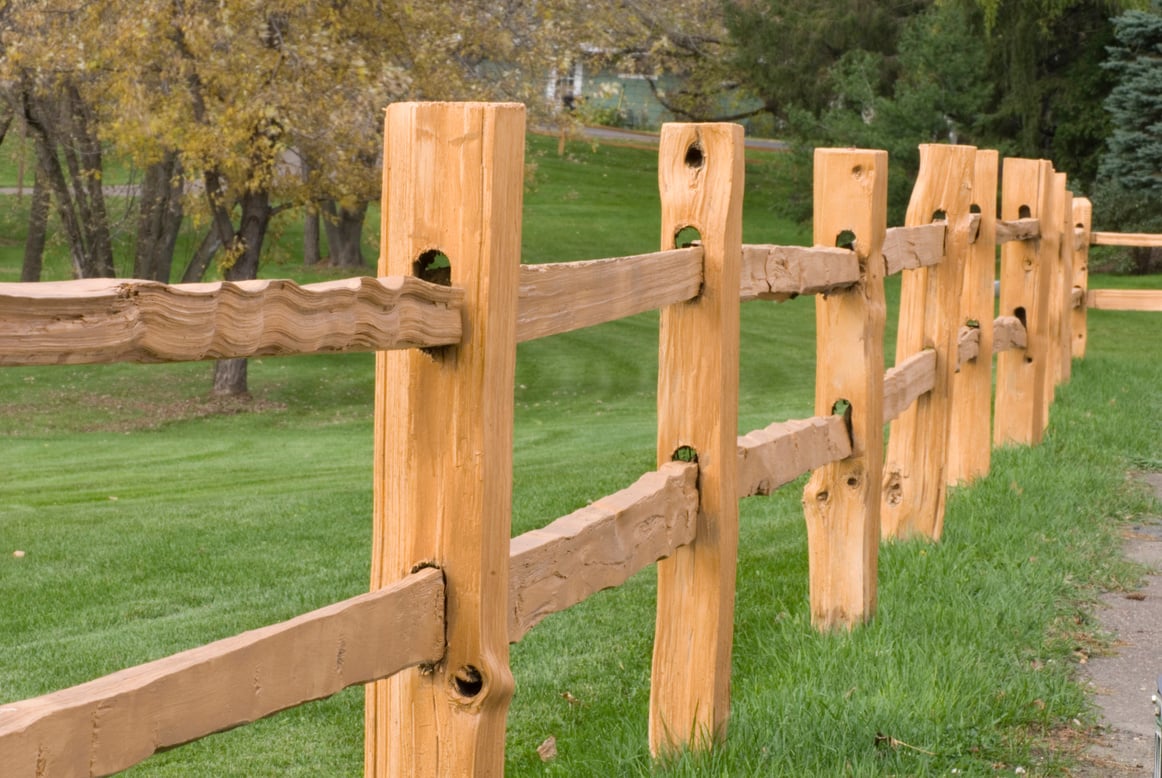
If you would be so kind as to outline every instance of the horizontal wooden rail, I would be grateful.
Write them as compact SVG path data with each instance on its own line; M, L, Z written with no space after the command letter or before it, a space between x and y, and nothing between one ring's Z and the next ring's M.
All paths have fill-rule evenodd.
M936 376L936 351L931 349L926 349L913 355L898 365L886 371L884 380L883 421L887 423L901 415L918 397L932 390Z
M887 229L883 246L886 275L891 275L907 270L939 264L943 258L946 229L946 224L942 221L924 225L904 227L895 227Z
M1001 316L994 321L994 340L993 353L997 354L1009 350L1027 348L1027 334L1025 326L1018 318L1010 316Z
M1074 286L1071 293L1071 304L1074 309L1086 307L1087 295L1086 290L1078 286Z
M1041 234L1041 226L1039 218L1022 218L1014 220L996 220L996 240L998 245L1013 241L1021 241L1039 238Z
M840 415L776 423L738 438L739 478L739 496L769 495L776 489L811 471L829 463L847 458L851 453L851 441L845 420Z
M742 250L741 281L741 301L760 299L782 301L806 294L824 294L851 287L860 280L860 270L856 254L852 250L839 248L762 245L743 245Z
M699 246L648 254L577 262L529 265L520 265L517 340L522 342L596 325L694 298L698 295L702 282L703 249Z
M1094 231L1090 233L1090 245L1097 245L1129 247L1162 247L1162 234L1103 232Z
M545 616L565 609L602 590L619 586L634 574L693 540L699 504L696 463L672 462L638 479L632 486L597 501L541 528L523 534L511 541L508 622L509 641L516 643Z
M308 701L330 696L346 687L389 676L409 666L439 661L444 651L444 583L441 571L426 568L386 588L343 601L275 625L248 632L50 694L0 706L0 772L7 778L41 778L45 776L104 776L128 768L158 751L255 720Z
M963 365L979 356L981 335L979 327L973 326L963 326L960 330L958 340L958 356L957 371Z
M165 362L318 352L366 351L439 346L460 342L462 291L408 277L354 278L301 286L287 279L169 285L148 281L97 279L61 282L0 284L0 366L131 362Z
M1131 311L1162 311L1162 290L1128 290L1106 289L1090 289L1087 294L1086 306L1091 309Z

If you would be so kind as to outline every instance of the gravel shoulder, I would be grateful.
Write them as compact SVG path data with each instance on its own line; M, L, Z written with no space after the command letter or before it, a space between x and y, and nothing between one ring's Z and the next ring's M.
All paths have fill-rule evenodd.
M1157 677L1162 674L1162 517L1128 528L1125 532L1125 551L1128 557L1148 567L1153 573L1146 577L1142 588L1134 592L1116 592L1104 594L1097 615L1102 629L1114 636L1114 650L1107 655L1092 657L1082 668L1083 679L1091 685L1095 702L1102 714L1102 725L1095 740L1086 751L1083 763L1074 774L1080 778L1126 778L1152 775L1154 723L1151 695L1155 692ZM1142 476L1162 502L1162 472Z

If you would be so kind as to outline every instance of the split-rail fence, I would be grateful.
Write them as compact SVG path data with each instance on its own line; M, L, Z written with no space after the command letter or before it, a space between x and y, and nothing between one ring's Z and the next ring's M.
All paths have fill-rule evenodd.
M525 115L520 104L392 104L386 118L379 276L302 286L284 280L178 285L110 280L0 285L0 365L173 361L337 351L377 351L371 592L294 618L47 695L0 706L0 766L8 777L109 775L166 749L362 683L366 689L365 773L370 776L489 776L503 773L506 712L514 689L508 649L538 622L657 563L658 593L649 718L651 752L707 747L725 735L728 716L740 497L767 493L811 472L802 500L809 538L811 619L820 629L853 628L875 613L880 537L941 537L947 487L987 474L992 445L1037 444L1045 431L1055 388L1086 349L1086 307L1161 310L1160 294L1087 290L1087 255L1090 244L1160 244L1162 238L1092 232L1089 200L1072 197L1065 177L1044 160L1005 159L998 212L998 152L953 145L925 145L904 227L886 228L887 153L873 150L821 149L815 153L813 247L742 245L743 128L728 124L671 124L662 129L659 157L663 250L647 255L534 266L520 264ZM624 489L532 532L510 539L515 344L660 308L657 467ZM738 435L739 303L817 295L816 416ZM884 373L885 275L903 273L895 366ZM689 227L700 237L692 246L675 245Z

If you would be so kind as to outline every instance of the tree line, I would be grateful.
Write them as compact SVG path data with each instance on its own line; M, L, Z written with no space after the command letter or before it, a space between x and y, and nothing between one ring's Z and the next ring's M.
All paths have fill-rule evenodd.
M109 155L136 170L132 275L142 279L198 281L215 265L227 280L254 278L273 220L284 212L307 213L306 261L318 261L319 232L325 232L333 264L362 267L360 236L368 204L378 196L382 109L401 98L525 101L535 122L567 122L568 114L544 100L546 80L581 56L646 78L663 104L680 119L765 119L771 132L807 149L815 145L855 145L888 149L897 171L892 201L901 212L918 162L917 143L947 141L992 146L1008 154L1050 158L1081 187L1106 194L1118 227L1142 227L1159 208L1158 71L1150 58L1162 36L1158 0L602 0L582 6L568 0L464 0L454 3L408 3L391 0L52 0L0 0L0 143L18 125L31 142L37 160L22 278L38 279L50 212L56 215L76 277L113 276L115 240L103 183ZM200 229L199 245L183 267L174 267L175 242L183 223ZM221 364L216 385L222 392L245 391L245 363ZM681 86L668 92L658 86L666 75L679 75ZM805 216L808 203L789 203Z

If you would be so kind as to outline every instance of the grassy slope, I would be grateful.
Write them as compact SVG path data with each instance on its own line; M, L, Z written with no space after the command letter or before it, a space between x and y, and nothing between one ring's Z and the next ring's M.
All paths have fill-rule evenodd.
M1148 508L1144 494L1124 483L1125 468L1162 462L1157 394L1162 345L1140 336L1151 320L1144 315L1093 312L1090 353L1059 397L1048 442L1038 449L999 451L991 477L951 499L944 542L884 547L879 617L852 636L819 636L810 629L806 598L806 557L798 485L743 503L732 724L727 746L710 757L680 760L660 772L677 775L792 775L991 774L994 764L1034 766L1031 735L1086 714L1083 694L1069 682L1072 651L1092 644L1088 622L1074 604L1100 586L1123 584L1133 576L1115 553L1115 520ZM366 590L369 528L371 357L353 355L255 361L251 378L264 412L192 418L214 410L202 400L209 372L205 365L0 370L8 476L0 490L0 700L20 699L282 618ZM656 315L645 316L519 347L514 532L528 530L626 484L653 464ZM547 620L512 650L518 691L509 717L510 775L650 774L644 743L653 609L653 574L648 570L624 586ZM656 166L652 153L576 145L560 160L548 140L533 139L529 158L538 164L526 200L526 262L644 252L657 246ZM133 775L355 775L361 770L361 692L354 691L152 758ZM744 306L741 430L810 413L813 363L811 300ZM807 237L771 216L777 190L768 162L748 169L747 241L802 242ZM542 765L534 749L549 734L557 738L560 757Z

